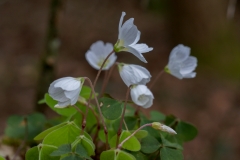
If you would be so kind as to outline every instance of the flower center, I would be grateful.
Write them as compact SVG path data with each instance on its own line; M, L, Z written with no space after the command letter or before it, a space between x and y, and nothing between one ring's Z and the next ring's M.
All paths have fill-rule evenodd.
M103 59L103 58L99 60L97 64L100 68L101 67L105 59ZM107 60L104 65L103 68L107 68L105 67L109 64L109 60Z

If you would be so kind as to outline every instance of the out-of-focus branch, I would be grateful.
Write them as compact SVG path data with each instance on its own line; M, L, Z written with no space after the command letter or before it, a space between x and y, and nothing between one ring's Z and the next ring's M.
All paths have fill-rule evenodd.
M54 72L55 60L60 44L58 37L57 23L59 10L61 5L61 0L51 0L49 15L49 19L47 27L47 32L45 46L45 50L40 60L39 67L39 76L37 86L36 101L38 101L42 99L47 91L50 83L54 80ZM39 105L36 105L36 110L39 111L43 112L43 107Z
M234 18L236 6L237 0L229 0L227 11L227 19L233 19Z

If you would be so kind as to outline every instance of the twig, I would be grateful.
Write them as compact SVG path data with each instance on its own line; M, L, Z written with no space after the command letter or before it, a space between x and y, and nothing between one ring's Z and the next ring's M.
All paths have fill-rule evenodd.
M122 132L122 124L123 122L126 109L126 107L129 95L130 91L130 87L132 86L129 86L127 90L126 96L125 100L124 107L122 115L120 122L120 123L117 134L116 149L119 143L120 136Z
M164 72L164 70L161 70L151 84L150 83L149 89L151 89L155 84L159 78L160 76L161 78L161 76Z
M94 90L94 87L91 81L88 77L84 77L89 83L90 86L92 90L91 93L95 94L93 95L96 102L100 117L101 117L102 124L104 128L104 131L106 139L106 151L108 148L108 133L107 128L105 123L104 118L101 111L99 103L97 99L96 94Z

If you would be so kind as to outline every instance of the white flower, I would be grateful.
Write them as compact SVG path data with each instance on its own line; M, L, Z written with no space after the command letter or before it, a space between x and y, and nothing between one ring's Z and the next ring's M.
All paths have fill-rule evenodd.
M90 49L85 55L86 58L89 64L94 68L98 70L99 70L102 64L105 59L110 53L112 50L113 52L113 45L110 43L106 43L105 45L103 41L97 41L91 45ZM117 57L114 52L108 59L105 64L102 70L108 70L115 62L117 58Z
M119 72L121 77L125 84L129 87L130 85L137 84L141 84L146 85L150 80L151 76L148 70L147 69L143 67L138 65L130 64L119 63L118 66Z
M119 31L118 40L114 47L115 52L126 51L130 52L140 59L142 61L146 63L147 63L146 59L143 57L142 53L145 53L150 51L154 49L153 48L149 48L146 44L137 44L140 38L140 32L137 28L136 25L133 24L134 18L131 18L128 20L122 25L123 21L123 19L126 14L125 12L122 12L122 15L120 19L119 26Z
M177 134L173 129L165 125L158 122L153 122L152 125L153 128L159 130L172 134Z
M144 108L148 108L152 106L154 97L151 91L144 85L135 85L131 88L131 92L130 92L132 100L134 103Z
M190 48L181 44L177 45L179 46L174 47L170 54L168 65L165 67L165 71L176 77L180 79L187 78L193 78L196 76L196 72L193 72L195 69L197 65L197 58L192 56L190 56Z
M57 108L63 108L69 105L73 105L77 102L82 86L84 79L81 78L65 77L56 80L50 84L50 86L48 90L49 94L54 100L58 101L58 104L54 106Z

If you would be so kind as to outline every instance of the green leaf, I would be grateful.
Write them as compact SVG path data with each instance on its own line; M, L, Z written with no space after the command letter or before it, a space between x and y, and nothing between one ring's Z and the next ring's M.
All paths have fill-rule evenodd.
M39 159L37 160L49 160L47 159L55 160L59 160L59 157L51 157L50 154L58 148L56 146L48 145L40 144L39 147L40 148L39 151L40 149L39 154Z
M28 136L28 140L31 141L32 141L32 139L44 129L44 124L45 126L46 119L44 115L39 113L34 113L27 116L21 116L15 115L8 118L7 122L7 126L5 130L5 134L9 137L11 138L24 139L26 132L26 128L27 130ZM27 123L27 129L26 126L26 121Z
M99 100L101 106L101 110L103 115L106 119L113 120L114 120L120 117L122 113L122 102L109 98L105 97L104 97Z
M150 126L146 127L142 129L145 130L149 133L147 134L150 135L154 137L159 140L161 140L160 133L159 131L154 129ZM140 125L141 126L148 123L152 123L154 121L148 120L145 116L141 116L141 120Z
M79 155L80 157L85 158L89 160L92 160L92 158L88 156L88 153L84 147L79 143L78 143L75 150L75 153Z
M118 150L118 153L116 157L116 160L136 160L136 158L132 155L124 151L120 150Z
M149 160L148 156L147 156L140 152L131 152L130 154L134 156L137 160Z
M39 155L38 146L34 146L36 147L31 148L27 151L25 156L26 160L38 160L39 159Z
M115 160L115 150L106 150L108 151L103 151L100 156L100 160Z
M177 122L177 118L173 115L168 115L167 117L166 115L165 123L164 121L165 125L169 126L173 127L171 126L175 126L173 125Z
M158 150L161 145L156 138L155 138L151 136L148 136L146 137L141 140L141 151L148 154L151 153L156 152L154 151Z
M91 92L91 88L87 86L84 85L84 87L83 85L80 93L80 96L86 99L89 99L90 97ZM94 96L92 93L92 98L93 100ZM96 96L98 96L98 93L96 93Z
M100 160L136 160L136 158L132 155L131 154L121 150L106 150L108 151L103 151L100 156Z
M145 130L140 130L134 135L137 139L141 139L147 136L148 134L149 133ZM132 133L135 131L133 130L134 131L129 131Z
M66 144L59 146L58 149L51 153L50 156L60 156L71 152L71 144Z
M141 148L141 146L138 140L135 136L132 136L130 139L125 142L122 146L122 148L126 149L130 151L139 151ZM120 143L125 139L131 135L132 134L128 131L124 131L126 130L122 131L122 133L120 137ZM110 143L111 148L117 147L116 146L117 135L116 135L113 137L112 138L109 143Z
M78 156L79 155L72 154L70 155L69 155L61 159L62 160L83 160L85 159Z
M198 131L195 126L192 125L192 124L181 121L177 124L176 130L177 134L177 137L183 141L184 142L189 141L193 139L197 136L198 132Z
M164 147L160 149L160 156L161 160L183 160L183 156L182 151L175 149Z
M138 121L139 120L135 117L131 117L125 116L124 119L127 125L128 129L129 130L133 130L135 127ZM117 132L119 127L121 118L119 119L118 119L114 122L113 123L113 127L116 132ZM122 127L125 131L126 129L126 128L124 124L123 123Z
M53 131L67 124L67 122L62 122L64 123L59 124L48 129L42 132L35 137L34 140L41 140L45 138L45 136L46 136Z
M53 131L46 136L43 141L43 144L53 145L58 147L64 144L68 144L74 142L75 138L79 136L80 130L76 125L74 122L68 122L67 124Z
M101 141L105 143L106 141L105 134L103 129L102 128L99 132L99 135L98 136ZM108 129L108 141L110 141L110 140L116 133L113 129L109 128L111 129Z
M61 108L56 108L54 107L57 103L58 102L51 98L47 92L45 95L45 100L47 105L54 111L60 115L67 117L68 117L76 113L77 112L75 108L71 107Z
M182 146L177 143L173 143L162 137L164 136L161 136L161 137L162 143L164 147L177 148L175 149L183 150Z
M166 117L164 114L158 111L151 111L150 114L150 118L151 116L150 120L157 122L162 121L164 121Z
M93 142L91 142L93 141L89 139L85 136L83 136L82 135L81 140L82 138L81 143L86 150L89 156L95 155L95 146Z

